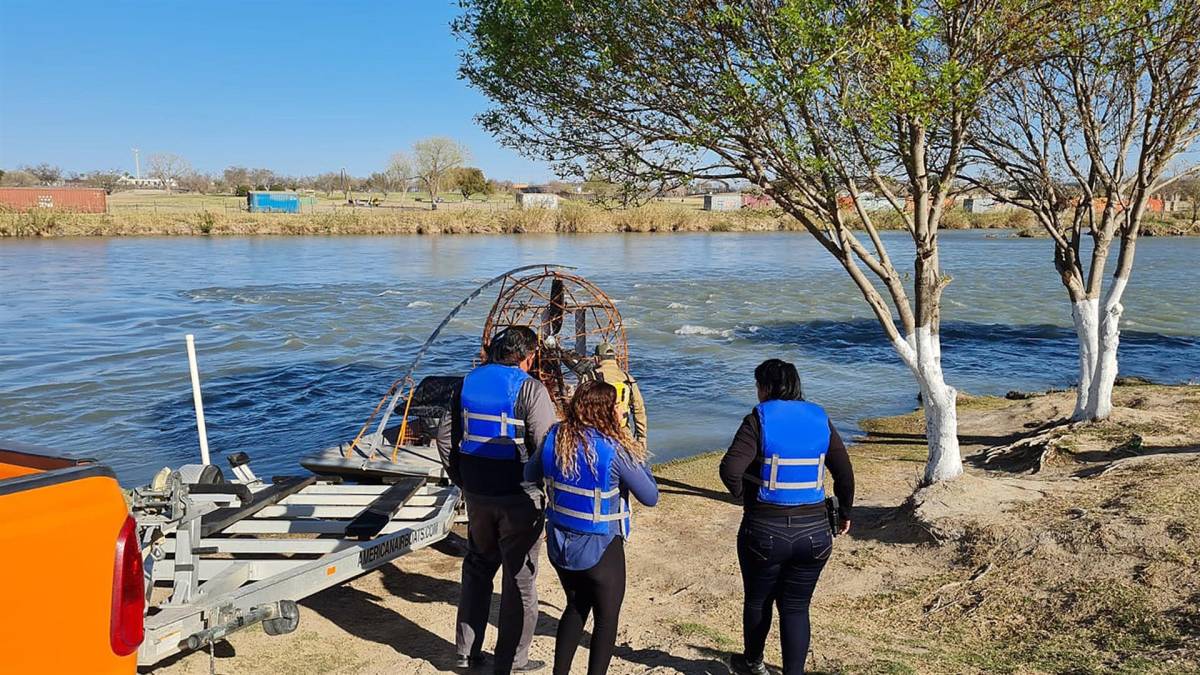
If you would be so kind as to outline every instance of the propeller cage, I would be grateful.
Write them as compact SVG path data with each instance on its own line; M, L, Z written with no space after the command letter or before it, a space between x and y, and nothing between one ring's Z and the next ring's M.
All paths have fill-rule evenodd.
M622 369L628 371L629 359L626 332L619 312L610 297L587 279L555 269L548 268L540 272L506 279L485 324L480 355L482 360L485 347L495 335L509 326L521 325L531 327L538 335L539 348L531 374L536 376L545 384L560 406L572 395L580 380L580 367L596 364L592 352L600 343L609 343L614 347L616 359Z

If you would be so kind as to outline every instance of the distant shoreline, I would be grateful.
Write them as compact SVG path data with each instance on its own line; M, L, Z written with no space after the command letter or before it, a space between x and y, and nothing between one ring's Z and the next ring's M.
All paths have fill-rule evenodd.
M329 212L278 214L205 210L152 212L135 211L95 214L52 212L0 213L0 238L121 237L142 236L273 236L527 234L724 232L749 232L804 231L799 222L775 209L745 209L717 213L668 203L654 203L629 209L607 209L592 205L569 203L558 209L445 209L434 211L359 208ZM944 229L1015 229L1019 236L1044 236L1023 212L975 214L956 213L943 224ZM1145 236L1183 236L1200 234L1200 229L1181 221L1153 222L1142 231ZM900 230L895 218L880 218L880 229Z

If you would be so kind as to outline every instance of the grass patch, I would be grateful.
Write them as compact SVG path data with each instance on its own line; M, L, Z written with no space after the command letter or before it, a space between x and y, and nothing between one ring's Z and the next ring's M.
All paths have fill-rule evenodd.
M994 396L974 396L960 393L957 399L957 409L960 411L982 411L1002 409L1013 403L1006 398Z
M1131 583L1110 579L1106 580L1071 580L1051 589L1048 595L1019 594L1003 609L1007 619L1003 631L965 654L967 663L988 671L1011 672L1031 668L1052 672L1112 672L1119 667L1138 673L1140 666L1155 662L1154 656L1174 648L1181 639L1178 627L1154 606L1153 591ZM1000 608L992 607L991 614L996 615Z
M916 669L906 663L898 661L883 659L876 659L865 665L861 668L856 668L850 672L859 673L863 675L912 675L918 672Z
M704 624L693 622L680 621L672 623L672 631L682 637L692 639L700 638L721 649L729 649L736 646L736 641L718 630Z

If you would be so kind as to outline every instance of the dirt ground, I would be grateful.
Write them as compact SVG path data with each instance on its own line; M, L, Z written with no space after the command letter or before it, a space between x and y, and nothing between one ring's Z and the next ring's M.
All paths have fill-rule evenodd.
M1014 400L964 397L960 402L960 433L969 473L951 484L914 492L925 456L922 423L917 414L869 421L868 434L851 448L859 489L851 535L839 538L814 598L811 670L830 673L1115 672L1200 672L1200 525L1195 521L1200 492L1200 388L1140 385L1117 388L1114 418L1097 424L1068 425L1073 393L1061 392ZM733 544L741 509L727 499L716 476L717 453L660 466L656 472L663 495L659 508L637 511L634 536L628 547L629 582L612 673L728 673L727 655L740 647L740 583ZM215 649L217 673L436 673L450 670L462 539L455 537L304 602L299 629L290 635L269 638L257 627L234 635ZM543 554L541 609L532 655L549 663L564 595ZM208 673L209 655L196 653L160 665L160 673ZM769 665L780 662L776 630L767 650ZM575 672L583 673L587 647L580 647Z

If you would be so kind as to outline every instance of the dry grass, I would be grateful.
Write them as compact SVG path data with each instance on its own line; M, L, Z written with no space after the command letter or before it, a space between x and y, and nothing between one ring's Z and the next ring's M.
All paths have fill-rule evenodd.
M816 664L824 672L1019 673L1200 673L1200 526L1195 523L1195 501L1200 479L1196 415L1200 407L1200 387L1118 386L1113 420L1064 428L1065 439L1079 452L1033 476L1016 475L1013 470L973 470L961 480L916 498L916 515L923 531L958 531L940 544L857 543L834 560L829 594L859 578L896 579L842 598L817 597L829 609L815 620L829 625L827 656ZM1026 400L962 396L958 405L963 438L1001 438L1033 433L1031 422L1046 423L1071 406L1073 392L1060 392ZM922 456L923 417L916 412L862 423L870 435L851 448L863 492L874 492L898 463L917 462ZM1134 432L1145 437L1144 455L1117 470L1100 471L1129 456L1112 450ZM876 532L894 531L913 513L903 508L886 514ZM987 449L964 442L965 454ZM1005 495L1026 494L1013 502ZM844 580L836 575L844 563Z
M800 223L776 209L745 209L727 212L708 212L686 203L656 202L628 209L610 209L591 204L567 201L557 210L501 208L492 204L477 208L448 207L433 211L400 208L319 210L297 214L252 213L209 205L201 199L177 199L161 209L147 210L122 208L103 215L37 211L25 213L0 212L0 237L141 236L356 235L578 233L749 232L802 230ZM957 209L947 212L943 225L947 229L1011 228L1035 237L1041 233L1023 212L970 214ZM1196 234L1176 221L1169 226L1147 225L1147 234ZM903 228L896 214L880 213L875 222L883 230Z
M611 210L579 203L567 203L557 210L477 209L447 209L436 211L404 210L356 210L294 214L264 214L215 210L94 214L32 212L28 213L0 213L0 237L255 235L332 235L560 233L774 231L799 228L799 224L776 213L754 210L727 212L702 212L683 205L655 203L631 209Z

